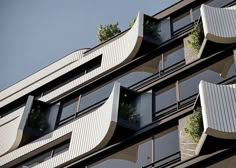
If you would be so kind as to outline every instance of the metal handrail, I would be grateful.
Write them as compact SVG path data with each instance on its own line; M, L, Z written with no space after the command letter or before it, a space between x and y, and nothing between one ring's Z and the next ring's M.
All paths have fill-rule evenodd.
M89 106L84 109L83 110L76 113L63 119L56 123L57 126L60 126L65 124L72 120L73 120L83 115L89 111L91 111L91 110L96 108L105 102L108 98L108 97L105 98L97 102L96 103Z
M194 22L192 22L188 24L172 32L172 37L174 37L184 33L190 30L194 24Z
M140 81L128 87L129 88L135 88L139 87L142 83L147 82L152 79L156 77L159 79L160 79L165 76L179 69L179 68L183 68L181 67L185 66L185 61L184 59L180 61L160 71ZM173 68L174 67L176 68ZM167 71L168 70L170 71Z
M175 153L174 153L163 158L152 163L145 166L142 166L142 168L149 168L151 165L151 167L155 166L155 164L159 163L170 158L174 156L178 156L178 158L176 158L172 159L177 161L175 162L180 161L180 151L179 151ZM164 164L158 165L158 167L163 166L165 165L165 167L167 163L168 164L168 162L166 163L162 163ZM170 161L168 161L172 163L170 164L173 164L172 160Z

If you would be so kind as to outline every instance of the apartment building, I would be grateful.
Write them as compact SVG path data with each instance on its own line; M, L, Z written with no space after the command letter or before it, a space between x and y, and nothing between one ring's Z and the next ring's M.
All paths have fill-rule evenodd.
M235 167L236 141L236 69L235 65L236 57L236 0L182 0L164 10L152 16L145 15L141 12L137 13L136 21L132 27L112 38L90 49L80 49L51 64L50 65L0 92L0 167L6 168L49 167L109 168L116 168L191 167L230 168Z

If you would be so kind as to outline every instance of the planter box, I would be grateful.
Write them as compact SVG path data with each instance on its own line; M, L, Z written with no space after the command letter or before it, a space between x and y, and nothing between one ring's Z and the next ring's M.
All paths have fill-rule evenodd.
M185 129L187 122L187 120L189 116L187 116L181 119L179 119L179 141L181 156L181 161L188 159L196 155L195 152L196 152L196 148L198 143L195 142L191 139L185 134Z
M200 59L198 52L197 52L193 49L192 49L188 43L189 40L191 40L190 36L187 37L183 39L184 45L184 51L185 63L188 64L196 60Z

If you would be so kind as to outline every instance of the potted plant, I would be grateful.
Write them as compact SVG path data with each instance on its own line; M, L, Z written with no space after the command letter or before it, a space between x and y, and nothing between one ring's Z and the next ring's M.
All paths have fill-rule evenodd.
M195 24L193 29L190 34L190 39L188 41L189 47L193 49L196 53L198 53L201 47L202 43L204 39L202 24L198 23L199 24Z
M143 31L145 36L148 37L149 41L150 39L154 39L150 41L159 40L160 36L159 32L160 32L159 24L157 24L157 22L152 21L148 20L147 19L144 23ZM129 22L129 28L131 28L135 22L136 20L136 18L134 18L130 21Z
M139 126L139 114L136 113L136 109L134 105L132 103L126 102L121 102L119 106L119 120L121 124L122 125L126 127L128 127L132 129L137 129Z
M158 40L160 36L159 31L160 33L159 25L155 22L154 22L147 20L144 24L144 35L145 35L152 38L152 39L157 40Z
M196 143L200 140L203 130L203 122L202 118L201 107L197 106L199 107L196 107L196 109L194 109L192 114L188 117L187 122L187 124L185 130L185 134Z

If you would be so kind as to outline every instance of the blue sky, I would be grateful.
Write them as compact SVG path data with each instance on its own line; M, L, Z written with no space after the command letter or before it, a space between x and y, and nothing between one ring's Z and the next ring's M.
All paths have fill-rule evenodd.
M96 37L97 29L99 24L106 24L119 22L119 27L124 31L128 26L128 22L137 15L139 10L147 14L152 15L178 1L179 0L121 0L117 1L111 0L101 0L99 1L91 0L11 0L0 0L0 80L0 91L31 74L77 49L84 48L92 48L98 44Z

